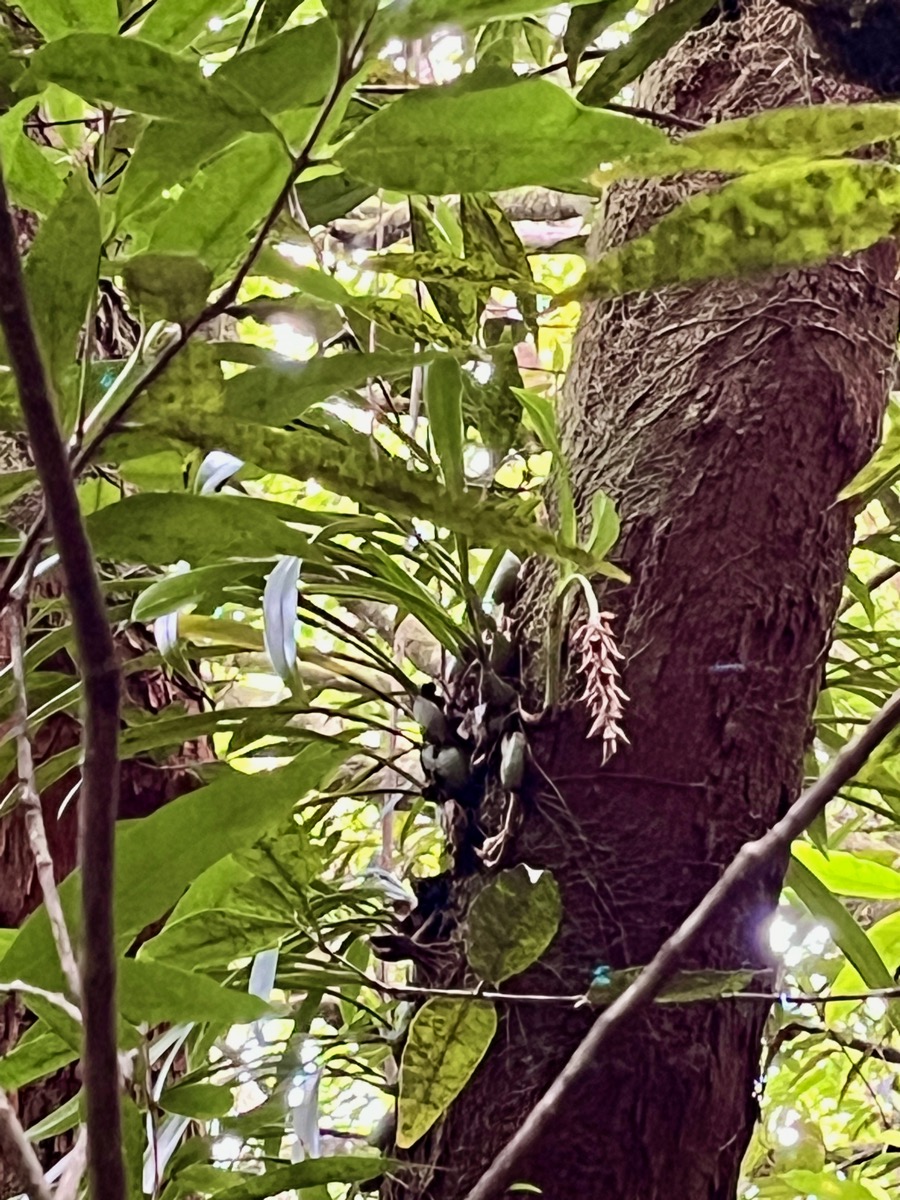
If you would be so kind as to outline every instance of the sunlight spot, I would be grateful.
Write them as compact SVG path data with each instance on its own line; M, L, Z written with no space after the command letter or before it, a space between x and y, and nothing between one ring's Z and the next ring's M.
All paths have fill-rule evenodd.
M803 945L808 952L818 956L822 955L831 940L831 936L830 932L826 926L819 924L810 929L803 940Z
M780 955L787 951L791 944L797 928L794 923L783 916L777 914L771 921L769 932L769 943L773 952Z
M211 32L219 32L224 28L225 22L223 18L214 16L208 20L208 27Z
M243 1146L241 1139L233 1136L226 1136L219 1139L213 1144L212 1151L213 1160L221 1162L226 1161L235 1161L240 1154Z
M883 1018L887 1011L887 1004L884 999L877 997L870 997L865 1001L864 1008L866 1013L871 1019L876 1020Z
M208 61L201 62L201 72L205 77L209 77L213 75L217 69L218 64Z
M272 321L270 326L273 336L275 350L284 356L302 360L308 358L316 345L316 339L297 327L292 321L286 320Z
M467 456L466 472L471 478L480 479L486 477L491 473L493 462L491 452L485 447L474 447Z
M304 245L288 242L281 242L276 245L277 252L299 266L313 266L317 264L316 252L312 245Z

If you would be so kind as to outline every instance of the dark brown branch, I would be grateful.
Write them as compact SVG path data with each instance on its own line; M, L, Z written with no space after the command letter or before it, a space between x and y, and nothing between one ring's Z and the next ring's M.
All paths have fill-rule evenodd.
M517 1132L470 1191L464 1200L488 1200L501 1195L516 1178L518 1161L554 1126L564 1121L564 1104L574 1083L590 1070L599 1049L608 1042L613 1034L657 998L710 923L734 897L736 893L787 856L791 843L808 827L843 786L853 778L872 752L900 722L900 691L896 693L854 740L846 745L823 776L813 784L762 838L745 844L704 899L669 938L627 989L599 1016L556 1079Z
M0 321L16 381L27 434L63 568L84 695L84 757L80 806L80 854L82 871L83 943L81 982L84 1023L83 1076L89 1146L89 1173L93 1200L122 1200L126 1192L122 1154L116 1028L116 963L113 930L113 865L115 824L119 793L118 757L120 676L113 638L95 566L95 560L82 518L67 450L58 423L46 373L32 325L14 227L3 180L0 175Z

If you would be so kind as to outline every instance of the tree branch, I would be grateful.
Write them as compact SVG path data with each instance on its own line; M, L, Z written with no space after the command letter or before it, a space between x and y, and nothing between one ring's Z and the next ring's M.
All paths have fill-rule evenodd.
M51 1191L45 1180L39 1160L14 1111L4 1090L0 1088L0 1149L4 1161L11 1163L18 1168L19 1183L32 1200L51 1200Z
M792 841L806 829L844 785L853 777L873 751L900 722L900 692L896 692L866 728L838 754L831 766L762 838L745 844L704 899L669 938L628 988L599 1016L556 1079L517 1132L470 1191L464 1200L488 1200L501 1195L516 1178L517 1163L551 1127L564 1120L563 1105L573 1085L589 1071L600 1049L620 1027L626 1024L657 997L711 922L734 897L737 892L787 855Z
M80 854L82 870L83 945L81 973L84 1025L83 1081L85 1089L89 1171L92 1200L122 1200L126 1191L122 1156L116 1028L116 961L113 934L113 876L114 832L119 796L118 739L119 735L120 673L92 550L81 515L73 475L28 308L27 296L5 184L0 174L0 320L17 386L26 430L64 573L84 696L83 768L80 807Z

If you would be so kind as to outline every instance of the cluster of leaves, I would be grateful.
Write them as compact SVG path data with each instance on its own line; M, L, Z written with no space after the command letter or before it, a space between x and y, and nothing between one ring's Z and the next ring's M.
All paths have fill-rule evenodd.
M358 1145L389 1096L399 1095L398 1145L411 1145L439 1118L476 1068L496 1029L495 1000L433 995L412 1017L405 970L373 961L369 939L415 901L402 879L436 871L443 855L412 709L425 681L474 662L490 678L500 627L492 584L506 553L548 555L567 577L607 574L618 523L601 497L591 532L581 531L558 446L553 407L578 299L807 262L866 246L895 231L900 213L900 175L884 161L843 157L898 133L896 105L779 110L672 139L644 119L606 106L709 10L709 0L677 0L642 22L621 0L575 5L564 28L511 0L365 2L25 0L2 26L0 162L12 200L39 220L25 263L31 307L75 460L94 469L80 494L117 623L153 624L156 645L128 663L129 673L164 665L205 692L202 711L127 712L122 755L162 757L199 738L212 738L218 757L198 790L118 833L116 881L122 1046L135 1065L125 1124L131 1179L153 1193L259 1198L292 1188L319 1198L335 1183L359 1188L383 1173L385 1160ZM893 1013L830 1005L827 1025L785 1043L770 1076L770 1122L790 1103L806 1131L838 1097L825 1151L796 1164L773 1152L762 1127L746 1195L874 1196L895 1167L876 1094L888 1068L829 1036L894 1042ZM826 924L835 941L794 963L798 987L887 987L900 957L900 924L859 904L900 898L895 842L900 792L889 749L849 788L841 816L796 853L786 903ZM569 241L528 249L500 192L528 188L593 196L604 182L693 171L734 175L579 274ZM900 662L897 610L854 576L818 718L822 761L897 684ZM21 1088L78 1057L79 1029L70 1011L44 910L18 931L0 930L0 984L15 980L37 1020L0 1061L0 1087ZM560 902L554 881L521 868L497 874L472 911L465 949L474 979L496 987L536 961L556 932ZM26 665L31 734L79 705L78 680L44 666L71 642L56 600L36 596ZM896 440L856 486L868 499L859 567L897 560ZM101 287L111 288L141 330L130 358L98 355L93 338ZM21 429L15 381L0 361L0 424L11 439ZM78 1097L28 1132L36 1141L78 1126ZM42 789L78 767L77 748L44 759L36 775ZM23 465L0 478L5 511L35 482ZM883 1147L860 1167L834 1155L841 1138ZM551 457L557 459L554 526L539 504ZM63 886L67 918L77 936L77 879ZM402 241L385 246L386 213L402 211ZM319 1106L340 1133L322 1154ZM15 691L9 668L0 674L3 704L11 711ZM6 776L15 768L11 730L0 743ZM578 95L546 76L567 68ZM434 86L448 52L455 81ZM357 216L375 198L374 234ZM10 554L21 536L11 523L1 530ZM693 996L726 990L709 980ZM10 781L0 812L17 801ZM785 1013L795 1025L815 1009Z

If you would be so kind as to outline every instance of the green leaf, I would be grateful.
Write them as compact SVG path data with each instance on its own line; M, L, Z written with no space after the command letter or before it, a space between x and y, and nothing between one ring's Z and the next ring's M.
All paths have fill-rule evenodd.
M196 1164L179 1171L174 1180L179 1195L199 1194L220 1196L225 1200L262 1200L285 1192L320 1186L329 1183L362 1183L383 1174L390 1165L389 1161L374 1154L330 1155L293 1164L271 1165L262 1175L236 1170L225 1170L205 1164Z
M81 30L114 33L118 27L119 15L116 0L19 0L18 7L47 40L60 38L69 33Z
M319 786L350 752L353 747L317 741L304 748L289 765L278 770L251 776L234 771L200 790L178 798L139 822L120 824L117 830L115 904L118 937L128 939L173 906L187 885L215 861L255 841L269 827L280 822L307 790ZM59 986L62 979L45 909L41 908L28 919L0 964L0 978L21 978L41 986ZM60 889L73 938L78 933L80 872L76 871L63 882Z
M47 152L25 133L22 122L34 109L35 97L27 97L0 117L0 155L5 185L14 203L44 215L54 207L64 189L64 183Z
M613 99L620 89L639 77L647 67L660 58L687 33L691 30L713 5L716 0L673 0L669 4L651 14L631 36L628 42L609 53L581 90L578 97L583 104L602 105Z
M221 124L237 124L248 129L265 130L269 124L250 99L203 76L198 62L178 57L151 43L132 37L87 32L74 33L45 45L31 56L25 78L29 83L53 82L93 104L115 106L138 113L179 121L209 121Z
M159 206L165 191L187 182L216 155L241 136L243 131L238 127L208 117L187 122L158 119L150 122L141 134L129 160L116 196L116 212L118 221L130 226L135 216L152 204Z
M796 857L792 856L785 881L812 914L827 924L837 944L867 986L875 988L890 987L893 982L891 972L865 931L846 908L816 876Z
M123 278L130 297L141 309L148 323L161 319L181 323L185 323L202 310L207 300L212 283L212 273L209 267L198 259L186 255L150 253L135 256L127 262L123 270Z
M605 29L621 20L635 5L635 0L600 0L573 9L570 14L563 40L570 80L574 83L576 69L584 51Z
M232 961L278 946L285 937L297 930L288 912L280 919L239 908L217 908L191 914L166 925L163 930L141 948L139 961L150 960L176 967L206 971L225 967Z
M39 1021L29 1027L13 1048L0 1057L0 1087L13 1091L27 1084L51 1074L78 1058L78 1053L44 1023Z
M577 519L568 465L559 441L554 407L548 399L533 390L513 387L512 391L519 397L542 446L553 454L555 468L561 531L566 540L574 542L577 536Z
M881 900L900 898L900 871L857 854L831 849L826 855L807 843L796 842L792 850L793 857L815 875L818 880L834 894Z
M747 990L754 978L753 971L701 970L678 971L665 985L656 1002L680 1004L691 1003ZM587 992L588 1001L595 1007L606 1007L627 989L641 973L642 967L634 967L611 972L602 982L592 983Z
M348 352L329 356L319 356L304 362L287 361L277 366L260 366L232 377L224 385L224 410L240 420L272 425L282 425L301 415L310 406L364 386L372 379L394 380L433 360L434 354L377 352L373 353Z
M385 39L395 37L405 40L417 38L442 25L462 30L474 29L492 20L534 16L537 12L552 7L551 3L528 4L525 0L395 0L379 12L369 39L373 48L378 49Z
M451 497L458 497L465 489L464 460L463 456L464 434L462 411L462 384L460 368L456 361L448 355L442 355L428 365L425 372L424 397L430 432L442 470L445 485Z
M592 502L592 525L587 544L590 553L598 559L603 559L616 543L620 532L620 521L613 502L604 492L596 492Z
M266 572L271 569L271 560L216 563L210 566L170 575L153 584L136 598L132 615L133 621L144 622L201 603L208 609L221 601L223 593L228 587L249 580L256 591L261 590Z
M845 154L871 144L896 138L900 132L900 113L896 104L820 105L774 109L750 117L716 123L667 146L635 158L602 174L602 178L641 177L687 171L749 172L787 160L811 160Z
M403 1149L411 1147L434 1125L465 1086L488 1050L496 1032L498 1020L494 1005L462 998L431 997L412 1019L402 1057L399 1082L397 1146Z
M119 1001L121 1010L131 1023L155 1026L165 1023L208 1022L224 1027L234 1024L246 1024L261 1018L269 1011L268 1005L256 997L224 987L212 979L193 970L183 970L167 964L140 957L121 959L119 963Z
M175 51L182 50L206 29L211 17L228 17L243 6L243 0L156 0L140 25L140 38Z
M338 64L338 42L330 20L323 19L284 31L233 57L220 68L218 75L253 98L259 107L273 115L288 109L317 106L325 99L337 76Z
M340 440L312 428L292 432L239 422L217 415L156 410L147 427L209 451L227 445L231 452L267 471L304 479L315 478L332 490L387 513L418 517L472 538L474 545L500 545L530 553L539 553L594 569L595 562L583 549L563 543L530 516L530 510L516 499L500 501L469 493L453 499L430 473L410 469L403 461L387 455L371 440L347 428ZM112 510L104 508L97 518Z
M195 565L228 557L258 558L264 555L292 554L317 560L321 558L304 533L291 528L275 515L268 501L246 497L171 493L146 493L130 496L91 515L87 522L92 544L99 557L114 561L164 565L186 560Z
M248 135L225 151L196 176L164 212L154 229L148 250L159 253L191 255L201 259L219 279L248 250L248 234L271 210L288 177L290 164L282 144L272 135Z
M533 184L567 187L584 178L602 161L607 162L664 144L664 134L632 118L585 108L552 83L539 79L475 88L469 77L458 83L440 88L423 88L405 95L371 117L338 151L339 161L351 174L392 190L433 194L492 191Z
M893 476L900 473L900 405L896 398L892 398L885 414L883 435L880 445L870 460L842 490L839 495L839 500L846 500L856 496L870 497L891 481Z
M208 1120L225 1116L233 1106L234 1099L232 1087L205 1083L186 1083L164 1090L159 1100L160 1107L168 1112L200 1120Z
M100 217L96 201L83 173L77 170L72 175L59 202L40 227L26 259L25 275L34 322L44 355L53 377L58 383L67 367L74 363L79 334L87 319L89 307L97 286L101 240Z
M485 288L500 287L512 289L523 288L529 291L545 290L533 281L526 262L524 271L502 266L492 255L474 252L463 259L438 252L417 251L413 253L389 252L372 257L366 264L369 270L385 272L401 278L417 279L429 284L435 282L465 282Z
M589 268L580 284L557 298L557 304L588 296L608 296L725 276L738 276L786 266L822 262L833 256L864 249L894 232L900 212L900 172L882 162L821 161L814 163L766 169L728 183L716 192L697 194L663 218L647 234L617 247Z
M122 1148L125 1170L125 1200L143 1200L144 1194L142 1185L144 1152L146 1147L145 1125L144 1118L133 1098L125 1093L121 1098Z
M507 979L522 972L538 960L553 940L558 930L562 909L558 885L549 870L538 872L520 864L494 876L477 896L470 910L466 935L466 953L470 966L486 981L498 985Z
M51 1113L36 1123L28 1127L27 1132L29 1140L33 1143L62 1134L78 1125L81 1118L82 1095L80 1091Z

